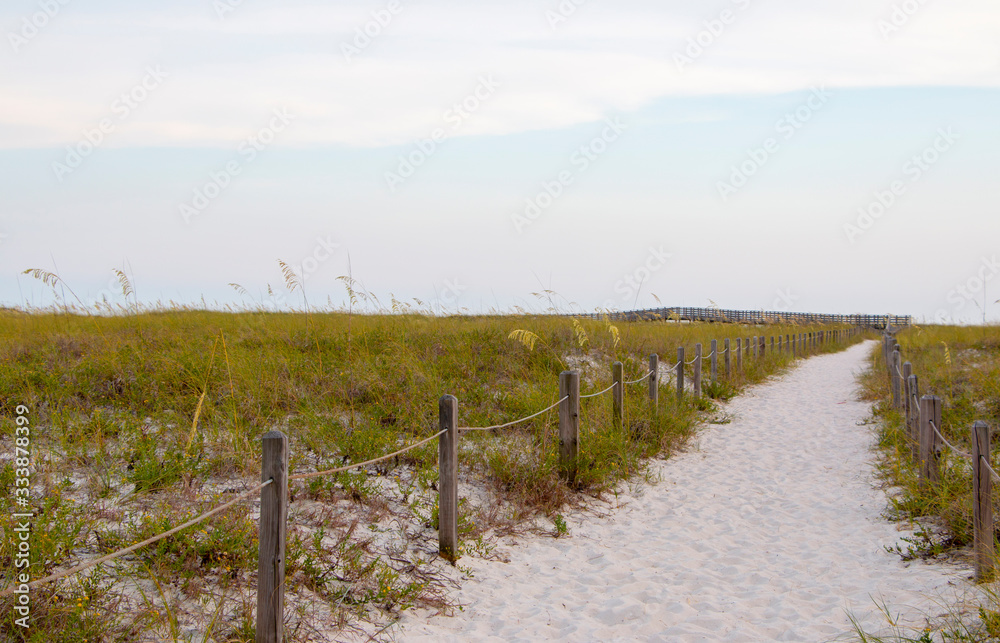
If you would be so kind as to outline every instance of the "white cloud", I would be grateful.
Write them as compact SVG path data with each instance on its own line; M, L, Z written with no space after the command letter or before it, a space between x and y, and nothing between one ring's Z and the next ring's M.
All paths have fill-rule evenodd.
M732 4L735 19L682 74L673 59L719 12L639 3L590 2L553 31L544 18L548 4L529 3L460 5L401 2L403 9L362 54L347 62L339 49L380 5L278 7L274 4L246 3L221 22L208 11L188 15L131 13L110 23L96 20L79 7L60 16L63 22L36 38L0 72L0 147L62 146L79 139L81 130L109 114L112 99L140 79L145 64L163 64L172 77L108 139L107 146L156 145L231 146L257 128L273 107L287 106L299 119L278 144L299 146L337 144L368 147L407 143L441 125L445 110L473 90L480 74L493 74L502 87L456 135L490 135L569 126L598 119L608 113L629 111L668 95L787 92L823 83L831 87L930 85L1000 86L999 11L985 2L928 3L886 41L878 29L878 20L891 16L893 3L849 2L807 7L787 1L753 2L744 10Z

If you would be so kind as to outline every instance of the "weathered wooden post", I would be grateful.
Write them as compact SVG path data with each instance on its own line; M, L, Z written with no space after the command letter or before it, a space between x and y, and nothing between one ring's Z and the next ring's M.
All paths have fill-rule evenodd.
M910 383L909 378L912 373L912 364L907 361L902 365L901 392L901 407L904 417L904 421L907 431L908 436L911 430L911 410L912 402L910 394Z
M758 339L759 343L759 355L762 359L765 356L766 340L764 336L760 336Z
M977 421L972 426L973 486L973 503L974 547L976 562L976 581L992 581L996 559L993 513L991 497L992 491L992 477L988 467L990 456L990 428L985 422Z
M891 381L892 391L893 407L897 410L901 408L901 380L900 376L901 356L899 345L894 348L892 355Z
M729 337L724 340L724 355L725 375L728 382L731 378L731 342Z
M758 350L759 352L759 344L757 336L753 336L752 341L753 352L753 356L755 360L759 357Z
M685 357L683 345L677 349L678 362L676 367L677 371L676 375L677 385L677 398L678 404L683 403L684 385L684 377Z
M790 342L790 348L793 359L797 357L797 343L795 334L789 334Z
M696 343L695 348L695 356L693 370L693 381L694 395L696 398L701 397L701 381L702 359L702 343Z
M939 468L939 457L941 446L940 441L932 425L941 431L941 397L926 395L921 398L920 413L920 479L922 484L936 485L940 479Z
M613 425L616 430L621 430L623 426L624 383L623 370L623 363L615 361L612 365L612 378L613 386L612 390L613 410Z
M284 643L283 614L286 558L285 554L288 492L288 439L281 431L270 431L262 436L262 465L261 482L273 481L261 490L257 600L256 643Z
M736 338L736 368L741 374L743 370L743 359L742 338Z
M918 379L917 375L913 374L908 377L909 383L908 387L911 403L911 416L909 426L909 441L911 449L911 457L914 462L918 462L920 455L919 447L920 441L920 426L919 422L920 416L920 399Z
M717 340L713 339L710 344L711 356L711 379L713 387L717 386L718 380L718 344Z
M445 431L439 437L439 552L442 557L454 564L458 557L458 464L457 460L458 428L458 399L451 395L443 395L439 401L439 431Z
M769 342L770 344L770 354L774 355L775 351L775 340L774 336L770 336Z
M577 467L579 443L579 407L580 403L579 382L579 373L575 371L565 371L560 374L560 390L559 394L562 401L559 406L559 465L561 477L570 482L575 482Z
M648 392L650 401L654 415L658 413L658 377L659 371L658 354L653 353L649 357L649 369L651 373L648 379Z

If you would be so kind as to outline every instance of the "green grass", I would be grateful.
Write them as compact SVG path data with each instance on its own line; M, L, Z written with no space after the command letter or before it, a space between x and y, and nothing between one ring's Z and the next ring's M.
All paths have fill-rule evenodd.
M904 546L893 549L905 559L928 558L943 554L964 557L969 555L972 542L972 471L965 459L945 448L940 465L941 482L934 486L921 485L918 470L911 457L911 445L902 414L892 408L890 385L880 346L871 357L872 369L861 377L865 396L874 403L874 419L878 424L880 446L884 454L880 467L885 480L901 492L893 497L893 511L898 519L917 521L917 534ZM935 395L942 398L942 434L959 449L970 453L970 431L972 423L981 419L995 428L1000 420L1000 327L923 326L905 330L897 334L903 361L909 361L918 378L921 395ZM1000 604L995 593L986 588L986 607L977 614L962 614L953 606L953 617L930 639L924 633L912 634L899 632L888 641L976 641L999 640ZM994 493L995 515L1000 515L1000 503ZM991 465L999 469L994 447Z
M292 474L374 458L437 432L437 400L446 393L458 397L461 426L489 426L526 416L557 401L559 372L580 368L582 394L607 387L613 361L624 362L626 380L643 377L650 352L672 365L679 345L691 356L697 341L708 351L709 340L807 331L795 326L748 327L664 322L611 323L554 316L434 317L420 314L272 313L256 310L232 313L185 310L140 311L115 316L0 311L0 412L5 452L13 452L15 407L22 404L30 408L36 506L45 508L35 525L37 556L31 560L34 579L69 561L87 560L162 531L221 502L259 477L259 439L274 427L289 435ZM744 360L744 372L711 386L706 361L704 399L678 402L672 388L661 387L658 414L649 407L645 383L626 387L624 427L612 428L610 394L581 402L581 460L572 486L559 479L556 410L501 432L464 433L459 447L463 484L481 485L495 500L477 505L463 498L461 533L464 552L490 552L483 534L518 530L541 516L560 534L561 509L645 473L648 459L670 454L683 444L703 413L744 387L783 370L792 360L787 354ZM292 596L316 596L345 627L379 609L385 618L413 605L447 608L446 582L403 524L409 519L433 529L436 519L437 446L435 442L366 469L292 485L287 590ZM36 590L32 637L61 641L55 633L71 625L98 638L127 638L140 629L176 637L185 596L210 595L196 616L211 624L216 641L239 641L250 635L257 545L255 523L248 509L237 508L205 524L180 533L97 572ZM31 641L12 624L10 598L0 600L0 635ZM309 616L292 610L294 640L308 635ZM0 543L0 564L9 571L13 553L10 538ZM12 497L13 470L0 468L0 481ZM122 602L126 587L141 588L142 601ZM87 605L61 608L83 591ZM386 555L386 542L403 542L395 557ZM516 331L529 331L537 340L518 342Z

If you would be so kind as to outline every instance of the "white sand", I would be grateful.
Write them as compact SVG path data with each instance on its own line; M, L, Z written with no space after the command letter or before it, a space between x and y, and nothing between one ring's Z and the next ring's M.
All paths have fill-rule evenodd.
M874 487L872 429L858 424L870 411L868 404L855 401L855 374L864 368L870 342L837 354L803 360L786 377L755 387L723 408L734 422L705 428L688 452L654 465L663 482L618 495L619 507L604 519L591 513L567 516L569 538L531 537L501 549L509 563L465 557L459 563L475 572L454 598L466 607L450 617L409 609L392 631L399 641L520 641L554 639L573 641L828 641L850 633L849 612L873 629L886 628L871 598L883 600L913 625L944 610L933 602L947 599L964 587L971 570L953 565L906 563L883 549L909 534L881 516L887 507L886 493Z

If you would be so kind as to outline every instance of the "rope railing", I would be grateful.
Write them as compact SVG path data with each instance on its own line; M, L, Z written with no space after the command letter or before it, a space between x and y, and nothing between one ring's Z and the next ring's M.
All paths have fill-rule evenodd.
M629 381L624 382L625 385L629 385L636 384L643 382L651 376L655 371L651 370L640 378L635 380Z
M28 587L32 588L70 576L90 568L110 561L157 542L206 520L222 512L243 500L257 493L275 481L271 478L228 502L210 510L172 529L102 557L91 560L71 568L28 583ZM302 480L341 472L358 468L386 460L416 448L439 437L447 431L441 431L432 436L389 454L366 461L327 470L290 476L287 480ZM0 598L13 593L14 585L0 592Z
M496 430L509 427L539 416L546 412L555 408L570 396L564 396L554 404L531 415L509 422L503 424L486 427L458 427L459 432L474 431L483 431Z
M558 401L535 413L509 422L485 427L457 427L457 400L450 395L441 399L441 426L446 427L430 436L382 456L359 462L319 471L287 475L287 437L275 430L263 436L264 456L262 469L269 478L233 499L207 511L171 529L111 553L28 583L28 587L32 588L59 580L127 555L205 521L256 494L260 494L261 508L260 561L266 560L263 550L265 523L269 529L278 525L284 530L287 517L275 519L276 516L285 516L288 499L280 496L288 494L265 494L260 492L271 484L286 489L289 482L315 478L357 469L393 458L441 438L441 476L445 475L445 458L450 459L449 474L455 479L448 483L453 495L457 484L455 458L456 437L462 432L497 430L513 426L543 415L570 399L570 395L563 395ZM454 506L448 507L449 516L445 517L446 500L443 491L439 491L441 511L441 553L447 557L446 550L454 555L455 543L445 546L445 522L449 522L450 540L454 541L457 536L457 514ZM599 392L578 396L578 399L597 397L613 390L618 383L632 385L644 382L657 372L658 368L652 368L640 378L630 381L616 382ZM262 596L279 591L285 580L279 576L268 580L277 583L265 592L263 573L258 580L258 595ZM719 353L714 350L706 356L697 356L689 362L679 359L668 371L673 371L683 364L692 364L699 359L709 359ZM284 560L284 551L275 549L269 553L267 560ZM568 377L578 386L578 373L568 372L561 375L560 386L564 392L562 376ZM269 538L270 547L283 547L283 538ZM0 597L12 595L18 586L12 585L0 592ZM281 623L281 614L268 614L269 623ZM622 399L616 399L616 413L620 418ZM448 415L445 410L448 404L455 410ZM655 402L657 392L651 390L650 395ZM447 502L451 505L457 503L457 496ZM258 613L258 631L262 631L260 617ZM565 427L560 422L560 436Z
M199 523L227 509L237 503L257 493L265 487L274 482L273 478L260 484L232 500L170 530L102 557L81 564L69 569L33 581L27 584L29 589L70 576L95 566L118 558L148 545L152 544ZM0 597L9 595L14 592L16 585L12 584L10 588L0 591Z
M980 455L980 459L991 474L995 482L1000 482L1000 477L997 473L992 467L987 459L982 455Z
M581 399L597 397L606 393L610 391L617 385L613 382L610 386L603 390L598 392L585 395L580 395Z
M959 455L969 460L973 460L973 456L959 449L950 443L941 433L933 420L928 420L928 423L940 439L953 451Z
M333 474L358 468L386 460L419 447L437 438L447 431L443 430L421 441L403 448L392 453L376 458L362 462L321 471L292 475L288 477L288 481L299 480L303 480Z
M994 536L993 501L992 483L1000 481L1000 474L991 466L990 427L986 422L977 421L972 424L970 437L971 453L960 449L946 438L941 428L943 407L943 399L935 395L920 395L916 374L904 377L904 371L912 371L912 364L901 360L902 350L890 331L882 339L882 357L890 383L892 408L904 412L905 424L911 449L911 456L916 467L920 485L939 486L945 478L941 470L940 456L945 446L968 463L971 469L973 546L976 566L976 579L980 581L992 578L997 566L997 555Z

